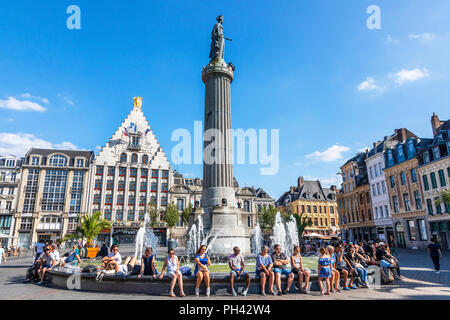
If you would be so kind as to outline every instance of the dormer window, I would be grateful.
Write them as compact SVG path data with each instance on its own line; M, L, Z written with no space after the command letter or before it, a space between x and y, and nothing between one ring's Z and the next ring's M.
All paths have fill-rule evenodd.
M425 151L423 155L423 160L425 164L430 162L430 156L429 151Z
M412 155L413 154L416 152L414 144L414 141L412 140L411 139L408 143L408 153Z
M63 167L67 166L67 157L66 157L62 155L54 155L56 156L52 156L49 161L49 165L52 166L59 167Z
M399 159L403 159L404 157L404 152L402 146L399 146L397 150Z
M84 166L84 159L77 159L76 162L76 167L79 168L85 167Z
M436 160L440 158L440 152L439 147L435 147L434 146L433 151L434 160Z
M40 161L39 157L32 157L32 161L31 165L32 165L36 166L39 165L39 159Z

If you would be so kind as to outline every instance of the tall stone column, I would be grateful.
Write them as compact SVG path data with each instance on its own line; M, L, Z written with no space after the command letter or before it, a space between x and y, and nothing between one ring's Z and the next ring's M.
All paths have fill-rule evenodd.
M227 65L223 59L217 59L211 61L203 70L202 78L205 85L205 121L204 128L205 132L203 176L202 206L205 213L205 225L211 228L211 232L216 238L211 245L212 253L219 256L231 254L233 246L239 246L243 254L251 253L250 242L250 231L241 224L242 211L236 208L236 199L233 184L231 114L231 95L230 88L233 81L233 67Z

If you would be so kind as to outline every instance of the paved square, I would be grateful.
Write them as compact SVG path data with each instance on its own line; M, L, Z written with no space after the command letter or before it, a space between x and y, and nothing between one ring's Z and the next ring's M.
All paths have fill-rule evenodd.
M433 270L431 260L425 251L401 250L400 255L400 261L402 273L408 279L404 281L397 281L391 285L383 285L380 290L359 289L347 292L333 294L328 297L319 296L317 292L312 295L302 295L292 294L279 297L265 297L271 300L322 300L326 299L343 300L388 299L450 299L450 255L444 251L444 258L441 263L442 267L441 274L437 275ZM23 258L0 265L0 299L23 300L101 300L105 299L112 300L147 300L170 299L166 296L152 296L133 294L87 293L49 288L32 284L24 283L26 267L31 264L31 258ZM215 296L210 298L202 297L198 298L192 297L183 298L186 300L190 299L240 300L264 300L260 295L252 295L247 297Z

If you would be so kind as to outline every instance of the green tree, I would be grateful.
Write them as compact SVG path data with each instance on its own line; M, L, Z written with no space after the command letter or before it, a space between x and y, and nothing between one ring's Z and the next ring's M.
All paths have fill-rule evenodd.
M293 215L296 221L298 233L299 241L300 243L303 236L303 234L306 228L312 226L312 222L307 218L305 213L300 213L302 214L297 214Z
M173 239L172 230L177 224L180 218L180 214L175 204L172 203L167 206L166 211L164 216L164 220L167 225L169 229L170 235L170 239Z
M111 223L108 221L102 218L102 212L96 212L91 214L87 213L78 215L80 224L76 229L74 233L66 234L62 240L63 241L71 240L76 239L86 240L88 247L92 247L94 240L102 230L111 228Z
M277 209L273 206L269 206L269 208L265 208L265 207L261 208L259 212L258 213L258 221L262 230L267 233L271 231L275 223L275 217L277 213Z
M440 197L435 200L436 205L441 206L439 205L443 204L447 207L445 208L450 208L450 190L442 190L439 196Z
M181 215L183 222L185 225L189 225L190 216L193 210L192 204L190 203L188 207L184 209L181 213Z
M158 226L158 210L156 209L156 205L154 202L150 202L147 207L147 212L149 216L151 228L157 228Z

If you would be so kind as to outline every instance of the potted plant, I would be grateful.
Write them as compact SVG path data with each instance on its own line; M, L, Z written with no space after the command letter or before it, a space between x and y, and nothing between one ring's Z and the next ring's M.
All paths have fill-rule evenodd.
M79 225L76 229L74 233L66 234L62 241L72 240L76 240L80 239L86 241L87 258L95 258L99 250L99 249L94 247L94 239L99 235L102 230L111 228L110 222L102 218L102 212L96 212L91 214L87 213L79 216Z

